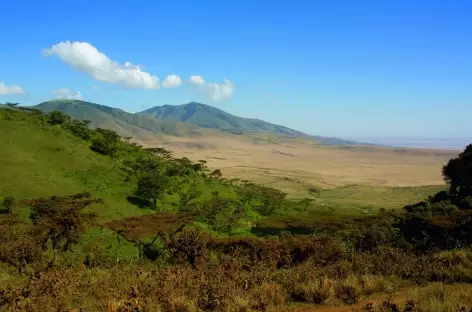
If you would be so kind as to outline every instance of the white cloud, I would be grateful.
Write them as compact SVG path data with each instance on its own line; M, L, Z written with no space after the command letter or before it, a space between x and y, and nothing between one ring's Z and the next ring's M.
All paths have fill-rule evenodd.
M4 95L21 94L26 94L26 91L21 87L17 85L9 85L9 86L2 82L0 82L0 95Z
M168 75L162 83L162 86L165 88L175 88L181 86L182 82L180 77L174 74L170 74L172 75Z
M63 88L65 89L59 89L52 91L52 93L55 97L57 99L77 99L77 100L82 98L81 93L78 91L73 91Z
M232 95L234 91L234 86L232 82L226 79L225 79L223 84L209 83L206 87L206 91L208 96L215 102L229 99Z
M94 90L99 90L100 88L100 86L98 85L94 85L90 87Z
M105 54L101 52L88 42L74 42L66 41L57 44L48 49L44 49L43 54L47 56L54 55L58 56L63 62L77 70L85 73L97 80L113 84L119 85L126 88L147 89L155 89L159 88L159 79L147 72L142 71L140 67L127 62L121 64L108 58Z
M191 76L189 82L191 83L189 84L196 85L203 85L205 82L204 78L201 76Z
M212 101L216 102L225 100L229 99L232 95L234 91L234 84L230 80L224 79L224 84L211 83L205 84L205 79L201 76L191 76L189 82L190 84L195 86L198 90L208 96Z

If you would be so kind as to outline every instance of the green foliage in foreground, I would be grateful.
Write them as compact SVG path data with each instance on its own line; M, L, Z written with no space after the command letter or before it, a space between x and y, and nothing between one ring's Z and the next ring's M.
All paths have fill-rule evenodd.
M205 163L173 158L169 152L161 149L146 150L122 140L115 132L104 129L90 130L87 123L69 118L61 113L42 115L35 111L20 112L14 107L0 110L0 160L3 165L1 174L8 181L0 180L2 193L0 221L0 311L184 311L265 311L295 303L318 304L354 304L367 295L398 290L402 287L440 281L445 283L472 282L472 209L467 179L453 180L458 176L467 178L470 168L468 147L460 157L461 167L467 174L443 170L451 191L439 192L422 202L404 207L405 213L383 210L379 214L368 216L335 215L333 211L316 217L309 208L318 197L289 201L283 192L246 181L226 181L218 172L208 173ZM267 229L282 224L281 232L260 231L253 236L223 237L239 227L263 228ZM257 227L246 223L258 221ZM124 256L129 252L137 256Z

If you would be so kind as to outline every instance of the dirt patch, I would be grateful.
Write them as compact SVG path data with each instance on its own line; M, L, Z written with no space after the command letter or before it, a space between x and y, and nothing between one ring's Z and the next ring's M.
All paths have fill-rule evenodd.
M403 304L407 301L407 296L406 291L404 292L398 293L392 296L388 295L378 296L379 297L363 300L354 305L332 306L324 306L312 308L299 308L291 310L291 312L342 312L367 311L366 306L371 304L375 307L381 306L384 302L389 301L398 305Z

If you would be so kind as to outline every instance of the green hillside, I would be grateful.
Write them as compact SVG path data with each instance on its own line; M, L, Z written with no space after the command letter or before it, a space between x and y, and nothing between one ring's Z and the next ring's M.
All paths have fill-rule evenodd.
M36 115L29 114L7 109L0 109L0 164L2 169L0 175L0 186L1 196L11 196L24 199L58 195L64 195L87 191L106 199L105 203L96 207L105 220L113 219L146 213L145 211L129 204L123 198L133 190L133 185L123 183L125 176L118 162L112 161L107 157L94 152L89 148L89 143L79 138L57 126L50 126L41 118Z
M44 112L61 111L79 120L87 120L91 121L91 126L96 127L114 130L122 136L128 136L140 138L146 135L167 134L165 135L181 136L200 135L201 131L195 126L188 124L180 123L152 118L146 116L128 113L119 109L88 102L76 100L54 100L52 101L44 102L34 107Z
M101 223L132 216L146 215L154 211L149 208L139 208L136 203L132 204L126 198L134 194L139 177L156 171L169 178L168 190L160 195L157 208L162 211L178 211L182 205L182 200L186 203L205 201L212 197L215 191L222 198L234 198L239 186L226 182L219 177L209 178L202 170L206 168L203 163L193 163L186 158L176 159L151 152L122 140L112 132L88 129L81 121L69 120L67 115L41 114L25 112L16 109L0 108L0 163L2 169L0 173L0 196L4 198L10 196L23 200L54 196L61 196L84 192L89 192L98 197L104 199L104 203L94 205L93 210L99 214ZM250 210L246 217L250 219L259 214L248 206ZM191 188L197 192L191 195L184 193ZM193 200L183 200L189 196Z
M321 144L333 145L356 144L356 142L334 138L318 136L312 136L302 132L283 126L274 124L258 119L246 118L238 117L211 106L194 102L182 105L171 105L157 106L138 113L138 114L176 122L183 122L206 128L212 128L234 133L244 134L261 132L307 139L315 140Z

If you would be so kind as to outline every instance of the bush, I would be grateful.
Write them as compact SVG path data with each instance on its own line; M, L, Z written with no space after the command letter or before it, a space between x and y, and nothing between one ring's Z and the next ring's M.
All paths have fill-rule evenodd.
M67 115L60 111L54 111L50 113L48 117L48 122L53 125L59 125L64 124L70 121L71 119L72 118L68 115Z
M285 303L286 299L286 296L280 284L263 284L255 289L252 296L252 302L251 306L255 309L261 311L266 311L269 307L279 306Z
M6 197L0 206L0 214L10 214L12 211L14 203L14 198L12 197Z
M335 286L335 296L341 300L346 304L354 304L358 302L360 294L359 289L352 285L342 284Z
M28 232L28 228L25 223L17 219L13 216L3 216L0 220L0 260L16 267L21 268L28 264L38 261L42 259L42 250L38 241L35 236L30 235Z
M447 216L456 211L458 211L458 208L449 201L443 201L435 203L434 203L430 205L429 206L430 213L433 215L443 215Z
M167 242L165 247L170 251L172 255L175 260L182 260L190 264L195 267L198 266L207 255L207 245L210 237L206 234L197 230L185 230L179 235L172 238Z
M118 150L117 146L113 143L107 142L105 139L101 138L97 138L92 141L91 149L94 151L104 155L110 156L114 156Z
M334 295L334 287L333 283L330 279L326 278L322 278L317 281L305 283L301 283L295 286L292 292L291 296L293 300L300 302L310 303L317 304L323 304L327 300Z
M91 139L90 138L90 134L91 130L87 128L87 124L82 121L76 120L75 119L71 121L71 122L67 124L67 128L75 135L85 140Z

